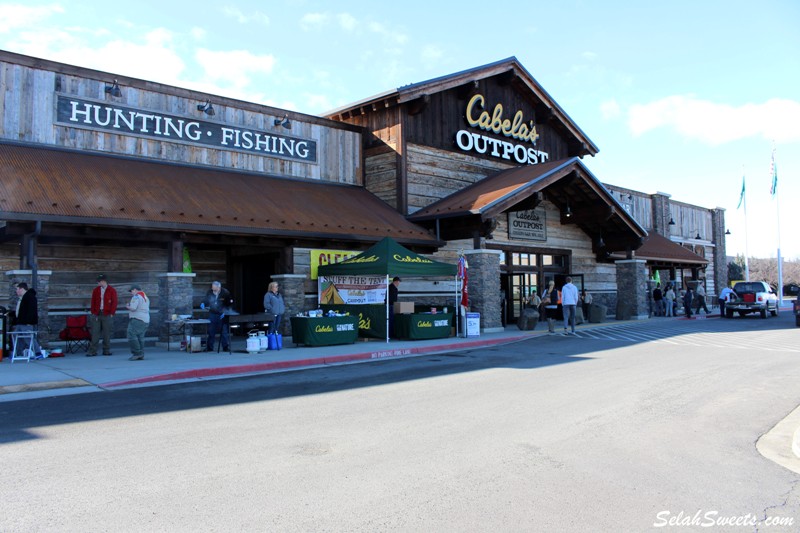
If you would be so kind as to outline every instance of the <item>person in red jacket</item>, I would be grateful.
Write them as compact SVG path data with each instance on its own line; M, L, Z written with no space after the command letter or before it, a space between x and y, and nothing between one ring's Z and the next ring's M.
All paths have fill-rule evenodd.
M108 284L106 276L102 274L97 277L98 286L92 292L90 313L91 345L86 355L87 357L96 356L101 334L103 341L103 355L108 356L112 355L110 347L111 334L113 330L113 317L117 311L118 299L116 290Z

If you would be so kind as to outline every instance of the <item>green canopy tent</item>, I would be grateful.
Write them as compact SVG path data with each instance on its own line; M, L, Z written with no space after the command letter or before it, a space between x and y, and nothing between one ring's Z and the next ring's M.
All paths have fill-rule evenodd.
M385 275L387 291L390 277L398 276L419 277L442 276L457 276L457 266L451 264L435 261L415 253L407 249L391 238L385 237L370 248L358 255L334 264L320 266L317 273L322 276L345 275ZM389 342L389 311L387 294L386 303L386 341ZM458 292L456 292L456 306L458 303Z

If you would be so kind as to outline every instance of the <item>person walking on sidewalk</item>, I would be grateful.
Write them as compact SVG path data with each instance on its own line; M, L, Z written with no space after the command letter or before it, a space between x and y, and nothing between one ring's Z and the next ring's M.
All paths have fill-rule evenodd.
M547 288L542 297L542 304L544 308L548 327L548 334L555 334L555 320L557 315L557 311L559 298L559 293L555 288L555 284L554 280L550 280Z
M91 341L90 347L86 355L88 357L96 356L101 336L103 340L103 356L111 356L110 341L113 328L113 317L116 312L118 304L118 299L116 290L108 284L105 274L100 274L97 278L97 285L92 292L90 310L91 315L90 319Z
M572 328L569 333L575 334L575 323L576 309L579 298L578 288L572 283L572 278L568 276L565 284L562 288L562 293L561 293L564 322L564 334L568 334L568 328Z
M685 313L686 318L692 318L692 308L694 296L694 293L691 287L691 285L687 285L686 291L683 297L683 302Z
M144 340L146 331L150 321L150 315L149 311L150 301L139 285L134 285L130 287L131 300L126 306L129 312L129 322L127 330L127 336L132 354L129 360L144 360Z
M704 310L706 315L708 315L709 311L706 304L706 293L704 288L702 282L698 282L696 288L696 297L697 301L695 313L699 315L699 312L701 308Z

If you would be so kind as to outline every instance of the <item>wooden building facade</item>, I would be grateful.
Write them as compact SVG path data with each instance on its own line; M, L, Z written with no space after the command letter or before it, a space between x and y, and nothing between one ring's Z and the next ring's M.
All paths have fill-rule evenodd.
M14 303L12 284L25 278L40 286L42 329L56 335L65 315L87 310L97 274L106 273L112 285L142 284L153 299L154 319L148 335L164 337L164 318L194 310L214 279L232 291L239 312L258 312L269 281L281 281L291 313L315 306L314 252L360 251L388 235L414 250L453 263L462 253L471 259L470 294L484 330L496 329L518 316L524 295L571 274L618 318L646 316L646 279L659 270L662 280L703 280L712 295L725 275L724 212L675 202L665 193L647 194L602 184L583 163L583 158L600 150L515 58L399 88L317 117L146 81L0 51L0 242L0 265L7 276L9 291L0 291L0 306ZM126 320L117 320L120 336Z
M469 290L481 292L482 324L491 329L514 319L520 313L525 295L569 274L619 317L646 316L647 298L636 294L619 301L622 272L632 260L648 279L658 271L662 280L704 282L712 295L726 275L724 248L724 211L671 202L664 193L649 194L625 190L625 195L613 194L581 163L585 155L595 156L599 149L514 57L498 62L386 92L327 113L329 118L365 127L364 158L366 188L449 243L436 254L447 261L468 250L496 251L498 277L488 290L483 277ZM667 238L651 243L647 233L659 233ZM645 294L647 283L636 283Z
M431 252L441 244L424 228L410 222L363 187L362 129L340 122L160 84L0 51L0 212L0 266L6 274L8 290L0 291L0 305L14 305L13 284L23 280L38 288L40 305L40 338L55 337L69 314L87 311L97 275L103 272L125 300L130 283L141 284L152 300L153 319L147 335L164 337L164 320L174 313L189 313L196 309L214 279L232 291L236 309L243 313L263 312L262 300L270 281L281 280L291 312L303 310L314 285L308 277L311 249L363 249L387 235L420 252ZM124 306L116 323L117 336L123 336L126 324Z

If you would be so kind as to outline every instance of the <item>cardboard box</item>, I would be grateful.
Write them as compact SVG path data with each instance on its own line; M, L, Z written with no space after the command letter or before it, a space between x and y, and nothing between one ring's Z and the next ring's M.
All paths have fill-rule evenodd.
M394 302L394 314L409 314L414 313L414 302Z

